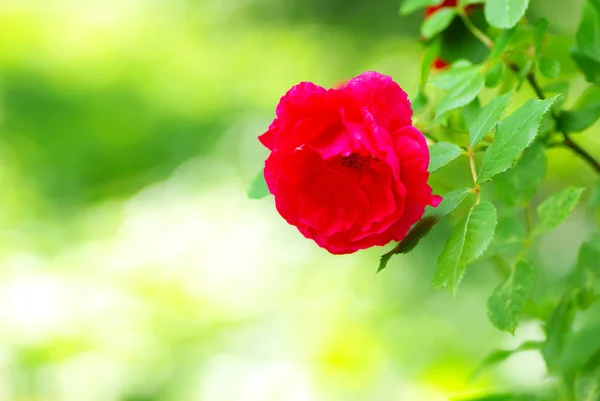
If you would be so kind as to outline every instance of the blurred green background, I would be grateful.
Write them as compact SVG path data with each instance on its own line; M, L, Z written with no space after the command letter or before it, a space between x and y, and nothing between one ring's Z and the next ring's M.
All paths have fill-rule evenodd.
M393 259L386 271L374 276L381 248L342 257L330 255L305 239L277 215L271 197L257 202L246 198L246 189L268 153L256 140L273 118L278 99L293 84L307 79L328 87L370 69L391 75L411 96L416 92L421 48L418 31L421 12L404 19L396 15L400 0L7 0L0 5L0 401L272 401L361 400L436 401L467 392L489 389L534 388L544 385L544 363L535 352L522 353L470 383L469 376L488 351L543 336L540 323L524 323L513 337L497 332L486 319L485 301L499 280L485 260L472 266L456 299L447 291L434 292L429 280L449 225L437 227L412 255ZM548 251L539 257L550 282L573 264L577 245L587 236L586 215L582 211L541 243ZM564 150L550 152L550 174L541 195L566 185L590 185L595 178L584 164ZM553 34L572 36L579 20L579 0L532 0L530 18L549 17ZM469 177L463 161L431 179L440 194L453 186L453 176ZM598 154L598 124L578 140ZM585 85L581 78L573 78L571 103Z

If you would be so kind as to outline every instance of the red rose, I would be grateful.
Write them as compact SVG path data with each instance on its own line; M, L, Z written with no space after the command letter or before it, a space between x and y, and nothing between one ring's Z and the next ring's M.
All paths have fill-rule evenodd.
M390 77L374 72L366 72L340 87L328 90L307 81L293 87L281 99L276 111L277 117L266 132L258 138L272 152L265 163L265 177L269 190L274 196L277 210L288 223L297 227L301 233L332 253L343 254L403 239L413 224L421 218L426 205L437 205L442 198L433 195L428 180L429 153L425 138L411 123L412 110L406 94Z

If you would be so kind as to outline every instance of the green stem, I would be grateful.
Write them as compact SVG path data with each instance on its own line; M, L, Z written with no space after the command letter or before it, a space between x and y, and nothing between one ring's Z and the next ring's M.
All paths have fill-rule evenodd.
M458 13L465 25L473 35L479 39L484 45L490 49L492 49L494 45L493 41L475 25L464 10L460 9Z
M469 148L467 151L467 155L469 158L470 168L474 184L474 190L476 194L476 203L474 204L479 204L481 199L480 195L480 186L477 182L477 173L474 158L474 153L473 149Z

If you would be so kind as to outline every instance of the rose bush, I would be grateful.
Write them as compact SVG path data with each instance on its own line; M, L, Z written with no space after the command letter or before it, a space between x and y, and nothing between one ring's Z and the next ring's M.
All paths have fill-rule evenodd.
M291 88L281 100L276 110L277 117L259 140L272 152L265 163L265 179L270 192L274 195L277 210L288 223L297 227L301 233L332 253L343 254L403 239L413 224L421 218L427 205L437 206L441 198L433 195L428 182L429 151L425 138L411 123L412 109L406 93L390 77L374 72L366 72L337 88L327 89L305 81Z
M425 127L430 149L421 133L412 126L412 108L403 90L387 76L369 71L340 87L328 90L307 82L295 86L281 99L274 122L260 139L271 151L262 176L252 184L254 199L270 190L282 217L331 253L346 253L395 240L399 242L379 259L378 273L386 268L392 257L411 253L436 225L452 213L455 217L439 254L431 282L435 288L448 288L454 295L474 263L480 275L487 264L501 276L487 300L487 317L496 328L513 335L523 319L543 328L546 338L491 352L476 370L477 374L520 351L538 351L551 378L535 393L491 393L460 400L547 401L600 400L600 326L598 319L600 284L600 236L597 223L600 200L597 177L573 180L590 187L566 187L557 192L555 180L546 180L549 149L567 149L600 176L600 160L587 147L582 133L600 121L600 49L597 32L600 27L600 3L596 0L583 0L582 15L574 41L558 40L549 30L549 21L541 17L533 26L526 14L530 0L444 1L414 0L404 1L399 11L404 15L427 7L420 31L425 50L421 65L421 80L414 104L419 125ZM571 270L549 262L553 255L562 254L563 248L552 249L539 239L566 221L584 197L587 205L579 210L580 227L593 234L581 243L577 256L572 251ZM449 189L440 205L427 183L429 170L435 172L459 161L471 177L465 180L444 182ZM578 99L569 106L564 100L574 92L569 85L577 67L584 76L577 78ZM581 232L573 236L567 226L558 238L582 238ZM430 68L446 68L430 75ZM436 208L423 212L428 203ZM583 77L589 83L582 91Z

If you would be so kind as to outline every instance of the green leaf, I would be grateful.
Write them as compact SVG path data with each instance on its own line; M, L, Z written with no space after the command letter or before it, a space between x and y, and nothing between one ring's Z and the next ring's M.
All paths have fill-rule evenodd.
M519 109L499 123L494 141L485 154L483 159L480 173L477 181L481 184L488 181L497 174L502 172L509 168L513 163L516 157L531 143L536 136L539 130L542 117L548 110L557 97L556 95L553 99L539 100L532 99L528 101Z
M451 89L456 86L456 81L461 80L473 75L475 71L479 70L479 66L473 66L471 62L461 59L454 62L450 68L437 76L432 82L434 86L440 89L447 90Z
M570 336L565 347L561 360L561 371L571 374L583 368L596 354L600 352L600 322L592 320L587 323L584 327Z
M517 29L510 29L508 30L503 30L497 38L495 42L492 50L489 57L490 60L494 60L500 56L504 51L510 42L516 30Z
M540 71L545 77L553 79L559 76L560 72L560 64L557 60L546 57L541 57L538 62L538 66Z
M485 250L493 238L496 225L496 209L490 202L483 202L474 206L469 212L456 226L451 233L438 259L438 263L437 268L434 274L433 285L437 288L444 286L450 289L455 293L465 271L467 265L479 257Z
M401 5L399 11L401 15L406 15L411 13L419 9L431 6L436 6L441 4L444 0L404 0Z
M596 83L600 83L600 11L591 2L585 2L582 11L582 18L576 36L575 46L571 51L571 55L589 82Z
M558 122L559 129L566 133L579 132L583 131L588 128L600 119L600 85L590 85L583 93L572 109L561 113Z
M469 131L470 141L470 146L471 148L478 144L485 135L494 129L509 103L511 98L512 93L509 93L493 99L489 104L482 108L481 112L471 126Z
M600 12L588 2L584 3L582 19L576 35L576 45L580 52L588 56L596 61L600 61Z
M484 9L486 19L489 24L497 28L511 28L516 25L519 20L523 17L529 4L529 0L487 0Z
M577 65L584 75L587 81L591 83L600 84L600 62L596 61L585 54L581 52L576 48L571 49L571 55Z
M388 252L380 257L380 260L378 268L376 272L376 274L378 273L387 267L387 265L392 256L393 256L397 253L393 252Z
M484 78L480 71L480 66L461 66L452 69L441 75L435 80L434 85L442 89L447 89L448 91L437 107L437 111L436 118L450 110L464 106L474 100L484 87Z
M541 52L543 45L545 36L548 30L549 22L546 18L541 18L536 24L534 30L534 41L536 53L537 55Z
M423 110L424 110L427 105L428 101L428 100L424 93L420 90L419 90L416 96L410 99L410 102L413 109L414 113L418 113Z
M426 39L430 39L446 29L450 24L457 14L456 8L446 7L437 11L424 20L421 26L421 35Z
M501 216L498 220L495 236L486 253L490 255L515 251L516 253L522 249L526 237L525 228L518 220L514 214L511 214L506 216Z
M409 252L416 247L420 240L428 234L433 227L438 222L448 214L452 212L466 197L470 190L467 187L450 192L443 196L442 202L435 208L428 206L421 220L413 226L405 238L401 240L393 250L385 254L381 257L378 272L384 269L392 256L396 254L404 254Z
M481 363L472 376L472 379L474 379L480 375L483 371L493 366L503 362L515 354L521 352L541 349L544 343L533 341L526 341L513 350L498 350L494 351L487 356Z
M571 284L577 287L593 287L600 278L600 235L597 235L582 244L579 250L577 262L575 269L572 271L570 280Z
M460 156L464 152L461 148L454 144L446 142L439 142L429 148L430 154L430 158L429 171L434 172L448 164Z
M530 200L536 192L545 177L547 163L546 152L544 146L536 142L524 151L522 155L511 169L497 176L494 181L495 190L497 195L502 202L508 205L521 205Z
M462 118L462 122L461 126L463 130L468 130L469 128L474 122L478 116L481 111L481 104L477 96L473 101L468 104L460 109L460 111Z
M538 235L550 231L562 224L572 212L575 208L584 190L583 188L576 188L570 187L550 197L540 204L541 205L537 208L538 220L533 234Z
M497 63L490 69L484 73L485 85L488 88L493 88L497 86L500 82L502 75L504 71L504 63Z
M269 190L266 184L263 171L261 171L255 178L252 183L248 191L248 197L251 199L260 199L270 194Z
M517 326L526 302L530 295L535 283L535 269L530 263L524 260L519 260L516 264L510 275L495 289L488 301L488 316L491 322L499 329L513 334Z
M567 339L570 335L577 310L577 305L572 290L565 294L556 308L551 314L545 325L546 339L542 352L550 373L556 372L559 366L561 358Z

